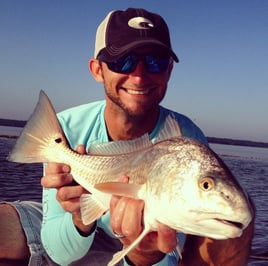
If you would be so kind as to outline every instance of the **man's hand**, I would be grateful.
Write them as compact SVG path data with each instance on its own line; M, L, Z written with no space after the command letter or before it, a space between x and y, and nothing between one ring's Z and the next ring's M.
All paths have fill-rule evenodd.
M139 236L143 229L143 221L144 201L126 197L113 196L110 203L111 227L116 234L123 235L126 237L119 238L123 245L128 246ZM159 223L157 232L151 232L145 236L138 246L129 252L127 256L132 263L136 265L151 265L159 261L168 253L174 250L177 244L176 231L164 225ZM128 182L128 176L122 176L119 181L124 182Z

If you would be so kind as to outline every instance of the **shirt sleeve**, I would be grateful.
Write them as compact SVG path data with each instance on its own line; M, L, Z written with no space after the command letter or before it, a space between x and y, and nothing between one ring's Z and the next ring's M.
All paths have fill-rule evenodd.
M91 246L94 239L95 231L90 236L86 237L81 236L78 232L73 223L71 214L63 210L60 205L56 199L56 189L43 189L43 222L41 230L41 235L42 243L47 253L51 259L62 266L67 265L74 261L79 259L85 255Z

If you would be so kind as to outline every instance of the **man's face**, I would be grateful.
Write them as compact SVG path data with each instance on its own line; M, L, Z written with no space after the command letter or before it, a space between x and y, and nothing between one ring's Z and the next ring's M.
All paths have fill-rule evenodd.
M138 116L149 115L149 113L158 109L158 105L164 97L166 92L168 82L173 64L172 60L170 60L166 71L158 73L149 73L146 69L144 62L141 59L138 63L134 71L126 74L118 73L111 71L105 62L101 62L102 71L107 103L107 107L115 111L123 111L129 116ZM156 53L156 51L151 51L147 48L140 48L134 51L137 55L144 55L152 52Z

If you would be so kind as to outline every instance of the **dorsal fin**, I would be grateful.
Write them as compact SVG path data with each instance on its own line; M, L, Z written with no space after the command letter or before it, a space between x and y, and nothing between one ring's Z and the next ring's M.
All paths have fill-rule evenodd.
M136 139L125 141L122 140L118 141L114 141L95 145L89 149L89 153L92 155L118 155L127 153L136 152L142 150L147 149L153 146L152 142L150 139L147 133L141 137ZM159 134L154 141L154 143L169 139L176 137L181 137L182 135L177 119L173 115L168 115L166 118L162 129L161 129Z
M160 131L160 132L157 136L154 142L156 143L165 140L170 139L176 137L181 137L182 135L181 128L180 130L179 124L177 120L174 116L174 115L169 114L166 118L163 127Z
M104 143L95 145L94 146L90 148L89 153L92 155L118 155L123 154L140 151L141 150L147 149L153 146L152 142L150 141L149 136L150 135L146 134L141 137L136 139L124 141L123 140Z

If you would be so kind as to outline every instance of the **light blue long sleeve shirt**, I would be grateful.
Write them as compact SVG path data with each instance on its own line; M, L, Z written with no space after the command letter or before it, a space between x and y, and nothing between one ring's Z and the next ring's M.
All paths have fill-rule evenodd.
M59 203L56 199L56 189L43 189L43 223L41 231L41 236L43 245L48 255L57 263L63 266L79 259L86 255L94 241L95 231L90 236L86 237L81 236L76 229L73 223L71 214L64 211ZM58 118L71 148L75 150L77 146L81 144L85 145L87 150L93 145L109 141L104 118L105 101L100 101L71 108L58 114ZM164 123L166 117L171 113L177 120L183 136L193 138L207 144L207 140L202 132L190 119L183 115L169 110L161 106L159 120L150 136L152 140L157 137ZM178 265L178 255L175 251L166 255L163 260L156 264L157 266L168 265ZM109 217L109 212L97 220L97 226L102 228L108 235L113 236L110 228ZM179 242L182 247L185 237L183 234L178 234Z

